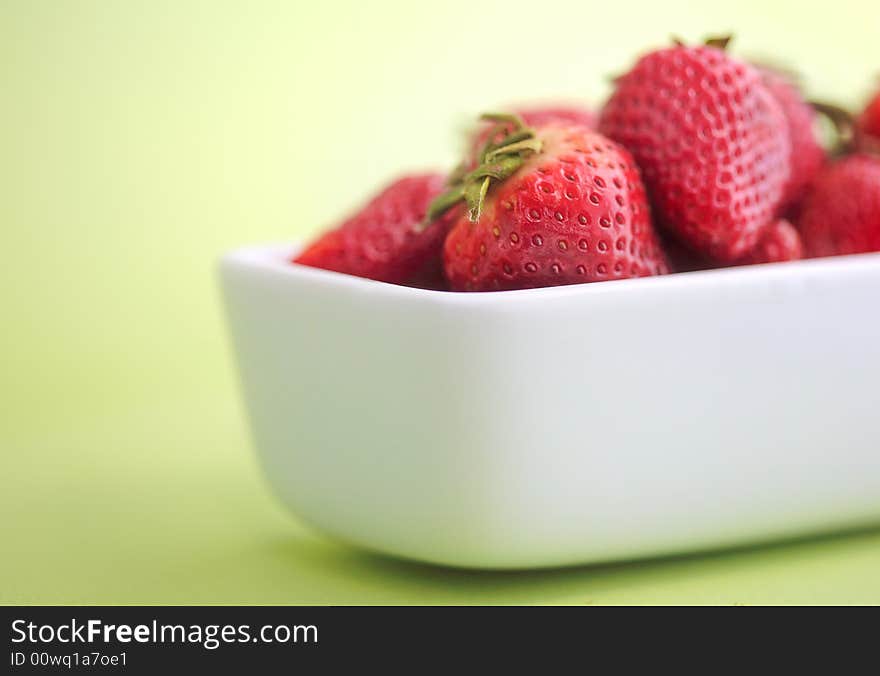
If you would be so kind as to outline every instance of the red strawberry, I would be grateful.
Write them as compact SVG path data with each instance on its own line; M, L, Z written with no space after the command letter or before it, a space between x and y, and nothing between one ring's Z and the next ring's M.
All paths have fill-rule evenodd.
M781 262L796 260L803 258L803 246L798 232L791 223L783 219L778 219L764 229L754 249L736 263L742 265Z
M599 130L630 150L640 167L659 222L692 249L721 262L734 262L755 246L762 228L768 224L778 209L790 174L788 130L784 115L763 84L758 71L714 46L686 47L681 45L644 55L630 72L618 79L614 93L601 114Z
M798 224L807 254L811 256L823 256L880 251L880 158L866 154L856 154L845 157L827 166L819 173L803 205Z
M561 285L667 273L667 266L650 219L649 207L636 165L625 149L583 126L555 122L531 129L513 116L489 116L508 128L509 134L497 145L488 144L481 155L482 163L434 205L439 212L457 199L466 199L470 210L459 218L446 238L444 257L446 275L453 290L483 291Z
M880 152L880 92L878 92L870 102L859 118L857 123L857 127L860 139L860 145L865 149Z
M791 223L783 219L778 219L763 229L756 245L751 251L730 265L736 266L797 260L803 258L803 246L798 232ZM684 272L719 268L723 266L698 255L675 241L668 238L662 244L675 272Z
M765 85L780 107L786 119L790 144L790 152L789 156L791 173L785 189L780 210L784 210L798 203L802 198L808 185L825 162L826 154L817 134L817 113L804 99L802 93L790 77L780 71L764 68L761 71Z
M445 189L445 176L438 174L424 174L404 177L392 183L358 212L333 230L323 235L294 259L296 263L392 283L437 288L442 279L442 242L455 215L447 215L431 228L417 233L415 228L425 217L429 203Z

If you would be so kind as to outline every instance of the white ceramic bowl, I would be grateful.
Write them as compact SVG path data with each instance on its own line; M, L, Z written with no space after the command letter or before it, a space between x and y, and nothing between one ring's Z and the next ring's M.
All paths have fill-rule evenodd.
M290 264L291 247L261 247L233 252L221 262L223 286L256 446L268 480L290 510L326 533L364 547L411 559L462 567L522 568L564 565L680 552L865 525L880 518L880 254L521 291L465 294L410 289Z

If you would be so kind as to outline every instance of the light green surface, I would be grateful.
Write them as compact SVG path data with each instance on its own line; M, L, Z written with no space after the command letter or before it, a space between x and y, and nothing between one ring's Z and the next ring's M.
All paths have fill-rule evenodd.
M326 542L293 522L270 497L257 474L242 420L211 269L219 252L243 243L289 239L316 231L397 171L452 163L455 131L473 112L505 102L557 95L602 99L606 75L623 69L636 51L676 33L693 39L708 31L736 30L741 53L777 53L807 73L811 93L857 102L878 70L876 34L880 8L874 1L838 2L831 11L791 1L594 3L439 2L429 11L412 2L93 2L5 0L0 6L0 299L4 319L0 332L0 602L85 603L489 602L562 603L681 602L880 602L880 532L688 558L530 574L472 574L396 563ZM488 50L486 40L517 46Z
M268 494L249 452L237 405L208 392L191 399L171 398L104 419L99 418L17 441L12 448L19 456L14 477L7 478L0 502L4 518L0 531L5 552L0 563L0 602L131 603L572 603L709 603L732 604L779 603L880 603L880 531L692 557L553 571L514 573L467 572L405 563L359 552L320 538L294 522Z

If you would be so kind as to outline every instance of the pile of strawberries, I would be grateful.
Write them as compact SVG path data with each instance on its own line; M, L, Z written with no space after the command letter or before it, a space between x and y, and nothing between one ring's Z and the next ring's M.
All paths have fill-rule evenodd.
M790 75L733 58L726 50L727 39L696 46L676 45L648 53L615 82L613 93L598 116L579 108L544 108L485 115L460 166L448 176L433 174L410 175L391 184L356 214L306 248L293 262L392 283L456 291L490 291L601 281L725 266L788 261L801 258L880 251L880 92L857 119L832 106L808 104ZM838 141L829 150L819 141L818 116L827 115L836 125Z

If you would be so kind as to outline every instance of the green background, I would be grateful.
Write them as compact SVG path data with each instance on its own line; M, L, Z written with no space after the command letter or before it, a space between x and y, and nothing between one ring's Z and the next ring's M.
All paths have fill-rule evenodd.
M460 131L477 111L502 104L551 97L602 101L609 76L626 68L637 52L677 34L692 40L711 32L735 31L737 53L774 58L804 72L809 93L855 105L864 99L880 66L877 38L880 7L874 0L842 1L823 7L787 0L723 2L437 2L240 2L4 0L0 5L0 298L2 302L0 422L0 603L207 603L520 602L527 603L704 602L715 603L880 602L880 531L709 555L538 573L470 573L395 562L338 546L303 528L269 496L255 465L240 404L214 278L217 255L238 245L303 237L332 222L387 179L405 170L453 164Z

